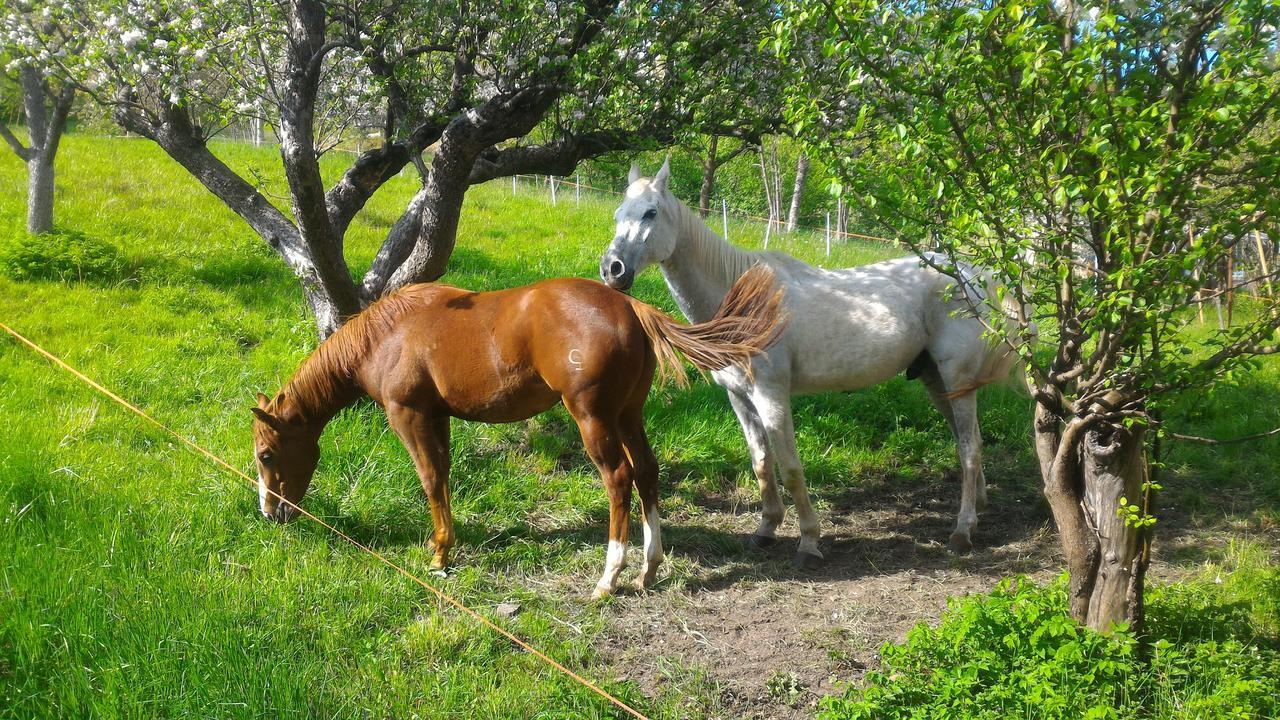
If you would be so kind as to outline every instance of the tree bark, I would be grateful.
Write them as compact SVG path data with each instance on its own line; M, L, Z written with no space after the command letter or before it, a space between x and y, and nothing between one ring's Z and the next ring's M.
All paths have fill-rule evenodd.
M803 192L809 168L809 160L806 154L800 153L797 159L796 172L786 227L787 233L793 233L797 230L803 196Z
M27 229L30 234L41 234L53 230L53 212L55 185L54 159L44 152L33 152L27 162L28 180Z
M699 198L699 214L705 219L710 211L711 196L714 190L716 173L719 165L717 156L718 136L712 135L709 140L707 155L703 161L703 170Z
M1121 497L1131 504L1139 503L1146 471L1145 430L1140 428L1107 427L1086 432L1082 446L1082 465L1085 493L1083 505L1095 533L1100 551L1087 616L1087 626L1104 633L1120 623L1128 623L1138 629L1141 622L1141 584L1145 573L1144 558L1141 552L1142 529L1132 526L1121 511Z
M45 233L53 229L56 155L74 99L74 89L68 86L56 94L51 93L47 78L39 68L28 65L21 68L20 75L24 114L28 133L28 145L24 146L5 126L0 133L18 156L26 163L28 174L27 231L33 234Z
M1135 505L1142 495L1146 469L1145 431L1098 423L1087 425L1079 417L1065 424L1049 409L1037 403L1035 426L1035 444L1044 483L1044 494L1050 505L1068 566L1069 579L1068 596L1070 615L1079 622L1099 632L1110 632L1117 623L1125 622L1138 631L1142 620L1142 588L1147 557L1141 551L1145 530L1128 525L1120 512L1120 497Z

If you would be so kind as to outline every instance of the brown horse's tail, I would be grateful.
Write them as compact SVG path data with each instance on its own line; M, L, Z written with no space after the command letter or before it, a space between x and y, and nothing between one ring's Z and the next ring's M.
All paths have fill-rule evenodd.
M752 357L766 349L776 341L788 321L781 305L783 292L776 283L773 270L758 263L736 280L713 317L705 322L687 325L675 320L656 308L634 298L629 298L633 310L649 339L658 362L658 376L663 381L672 380L683 387L688 380L681 368L680 353L701 371L714 371L733 365L740 366L750 377Z

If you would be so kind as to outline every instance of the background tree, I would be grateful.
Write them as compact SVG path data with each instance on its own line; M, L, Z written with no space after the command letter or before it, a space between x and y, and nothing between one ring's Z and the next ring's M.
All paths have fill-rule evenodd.
M671 140L691 127L729 135L740 103L714 103L725 80L716 70L758 51L757 40L768 18L750 3L634 5L605 0L555 3L473 3L430 0L358 0L354 2L237 0L216 4L159 0L94 0L78 30L91 41L84 61L61 63L60 73L99 102L111 107L124 128L153 140L250 225L298 275L323 337L380 294L407 283L439 278L451 254L467 186L516 173L569 174L582 158ZM343 238L352 220L380 186L431 147L422 188L390 230L371 266L357 282L343 254ZM211 149L208 140L231 123L255 120L275 128L289 190L291 216L274 207L250 180L231 170ZM378 116L383 142L358 155L338 180L326 186L318 163L356 117ZM80 2L43 0L54 19L71 18Z
M50 68L55 65L54 58L63 59L78 52L83 42L66 31L66 26L42 14L40 4L16 0L0 8L0 60L9 80L17 87L27 131L26 145L13 134L5 121L0 121L0 135L18 157L26 163L28 176L27 229L32 235L47 232L53 229L56 155L75 100L75 88L71 83L60 82Z
M1068 561L1072 615L1103 631L1122 621L1140 623L1158 466L1164 408L1173 394L1201 391L1257 354L1273 353L1280 308L1267 300L1244 321L1220 331L1185 332L1201 279L1192 270L1215 265L1276 216L1280 142L1274 128L1280 89L1275 79L1280 5L1270 1L1077 3L1072 2L895 4L846 0L787 3L774 45L798 73L788 110L814 151L864 209L938 268L966 282L961 261L991 268L1004 288L983 311L995 341L1010 343L1022 356L1033 385L1035 446L1044 486ZM822 62L792 51L799 37L825 37ZM1032 352L1036 323L1046 353ZM1030 307L1034 313L1007 313L991 307Z

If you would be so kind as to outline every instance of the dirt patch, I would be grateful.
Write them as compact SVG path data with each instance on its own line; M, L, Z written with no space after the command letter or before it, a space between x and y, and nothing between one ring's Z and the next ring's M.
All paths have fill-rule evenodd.
M811 718L820 697L836 692L877 665L878 649L884 642L899 641L919 622L937 620L951 597L990 591L1001 578L1020 574L1048 582L1064 568L1046 509L1033 491L1003 491L993 484L990 505L974 535L975 552L958 558L944 547L959 499L953 482L895 483L827 501L823 517L825 565L816 571L795 570L790 563L796 539L787 535L778 546L764 553L744 550L743 541L756 525L756 505L740 497L710 498L695 512L667 519L663 533L673 562L653 593L621 595L607 611L613 615L596 648L612 663L615 676L636 682L651 696L687 695L689 715L730 718ZM1161 529L1165 554L1158 549L1151 576L1163 582L1178 577L1200 561L1184 552L1223 538L1223 534L1174 513Z

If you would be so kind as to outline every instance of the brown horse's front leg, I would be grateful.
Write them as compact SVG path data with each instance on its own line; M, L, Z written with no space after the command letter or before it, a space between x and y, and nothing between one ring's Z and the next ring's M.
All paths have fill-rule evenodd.
M408 451L414 463L432 512L434 529L432 542L434 553L431 569L443 569L449 564L449 552L455 543L455 539L448 484L450 464L449 443L449 418L444 416L431 416L409 407L388 403L387 408L388 420Z

